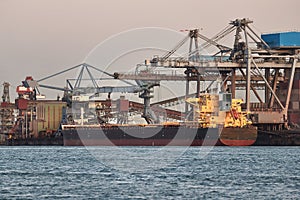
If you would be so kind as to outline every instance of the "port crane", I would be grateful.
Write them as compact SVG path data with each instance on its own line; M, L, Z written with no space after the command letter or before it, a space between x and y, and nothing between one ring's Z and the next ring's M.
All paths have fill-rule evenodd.
M82 63L82 64L74 66L65 70L61 71L37 80L35 80L31 77L27 77L22 83L22 87L27 89L31 88L33 92L37 93L30 98L32 99L36 99L36 95L41 94L39 88L43 88L61 91L65 92L64 93L64 97L66 101L71 101L72 94L73 95L94 94L90 96L92 98L100 93L107 93L109 99L111 93L135 93L140 91L140 87L127 81L122 81L129 86L121 86L117 87L113 86L99 86L97 81L106 80L114 80L114 75L106 72L93 66L86 63ZM43 82L48 80L65 74L74 70L79 70L79 74L78 74L77 78L66 79L66 86L64 87L55 86L51 85L43 84ZM94 76L94 71L99 72L106 75L108 77L96 78ZM83 81L89 81L93 86L87 86L83 85ZM83 78L85 73L87 74L87 78Z
M253 21L245 18L234 20L216 35L210 38L205 36L200 33L199 29L188 30L188 34L173 48L161 56L155 56L150 59L145 60L145 63L136 67L135 73L124 73L118 72L111 74L85 63L73 67L38 80L36 81L40 87L64 91L67 97L76 93L80 94L89 93L96 95L100 93L125 92L140 93L139 97L144 99L143 111L142 115L148 123L153 123L157 122L156 116L150 109L151 105L152 91L154 87L159 86L161 81L186 81L185 94L185 98L173 98L160 103L165 104L177 101L182 101L192 95L199 97L200 93L212 90L213 83L220 80L222 92L229 91L234 99L236 95L236 90L245 89L245 104L243 105L246 110L253 113L253 121L257 123L270 128L287 126L287 122L292 90L295 76L300 66L298 61L299 57L299 47L273 47L255 32L251 25ZM41 83L44 81L74 69L79 69L80 73L76 79L68 80L65 88L51 86ZM98 82L91 70L95 70L107 75L108 78L121 80L130 86L118 87L99 87ZM173 55L189 41L189 51L183 56L175 56ZM84 87L80 84L84 79L82 74L87 71L89 81L92 80L92 87ZM222 40L234 33L232 48L222 43ZM185 73L173 73L165 74L160 72L159 69L179 69ZM202 50L214 47L217 50L211 55L203 55ZM196 94L190 94L190 82L196 82ZM250 98L251 91L257 99L259 103L251 103ZM200 84L205 81L209 82L208 87L201 91ZM185 115L190 111L187 102L185 108ZM258 90L264 90L265 93L263 97ZM135 80L136 84L126 81L128 80ZM281 93L283 85L285 85L284 94ZM275 117L269 118L270 113ZM73 85L71 81L75 82Z
M196 96L200 95L200 81L212 81L221 75L222 81L222 90L224 93L227 88L231 92L234 99L236 95L236 89L245 89L245 96L246 102L244 106L247 111L253 113L252 119L256 123L267 127L267 129L280 129L283 125L288 128L288 117L289 105L296 69L300 67L299 62L299 46L285 47L272 47L266 42L255 32L251 26L254 21L244 18L231 21L228 26L215 36L210 39L200 34L198 29L190 30L188 35L173 48L161 57L157 56L145 61L145 66L149 69L147 72L131 74L125 73L116 73L115 78L123 80L174 81L186 81L186 98L189 94L189 81L197 81L197 89ZM152 72L158 68L186 69L184 75L164 74ZM177 57L172 55L187 41L190 37L190 47L187 56L183 56ZM233 49L219 43L221 39L228 37L231 33L235 33L233 44ZM200 48L207 48L214 45L218 50L216 53L208 57L199 53ZM250 103L250 97L251 89L260 103ZM286 85L285 94L279 94L278 88L284 84ZM265 92L265 96L262 98L257 90L262 88ZM204 40L203 46L198 44L199 39ZM274 118L266 117L271 114ZM192 43L196 48L192 49ZM284 69L284 75L281 74ZM186 104L186 112L188 111Z
M199 37L205 41L207 46L214 45L219 49L221 54L222 54L231 50L230 48L223 45L216 43L222 37L210 39L199 33L199 29L195 29L193 30L189 30L189 34L184 37L176 46L162 56L161 57L155 56L151 60L145 61L145 65L143 66L147 70L140 70L141 65L137 65L135 74L126 74L114 73L114 78L122 80L134 80L140 85L152 85L159 86L159 81L186 81L186 99L189 95L189 81L197 80L197 90L196 95L199 96L200 94L200 80L210 79L211 81L215 81L219 77L218 74L207 74L200 76L199 71L192 66L186 68L185 72L186 76L178 75L170 74L172 75L164 74L157 74L153 71L156 67L160 67L158 63L169 62L171 56L178 50L187 42L190 41L189 50L187 60L192 61L200 62L201 60L199 52L199 44L198 39ZM150 98L152 98L152 95L150 95L150 91L145 90L143 94L139 96L144 99L144 112L142 116L145 118L148 123L152 123L156 121L156 117L150 109ZM186 103L185 114L188 112L188 103ZM178 60L184 61L186 59L181 56ZM193 51L193 43L195 49ZM226 33L229 30L225 30ZM205 89L208 90L209 88ZM158 105L158 103L155 104Z

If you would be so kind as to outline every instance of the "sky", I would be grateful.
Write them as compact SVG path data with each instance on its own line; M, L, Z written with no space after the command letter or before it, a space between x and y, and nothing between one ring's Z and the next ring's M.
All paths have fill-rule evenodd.
M183 1L153 0L49 0L0 0L0 84L6 81L11 83L11 93L13 97L17 85L29 75L39 79L79 64L83 62L88 53L99 44L111 36L127 30L145 27L159 27L178 31L183 29L200 28L203 34L207 36L212 36L227 25L229 21L238 18L249 18L253 20L255 30L261 32L271 32L293 30L300 30L299 10L300 1L296 0L275 1L271 0L255 0L247 1L237 0L215 1L187 0Z

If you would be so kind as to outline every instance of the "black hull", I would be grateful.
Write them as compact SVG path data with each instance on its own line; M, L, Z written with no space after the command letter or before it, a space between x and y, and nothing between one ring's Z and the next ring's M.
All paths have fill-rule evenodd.
M168 127L160 126L125 126L117 127L119 126L105 127L82 127L78 126L75 128L68 127L63 130L64 142L64 146L216 146L221 146L225 145L232 146L248 146L254 143L256 138L257 130L252 128L245 128L241 129L237 128L233 129L229 128L204 128L181 126L166 126Z
M57 137L51 138L50 137L44 138L36 138L18 139L8 139L2 144L0 145L11 146L63 146L63 137L61 136Z
M227 146L250 146L254 144L257 139L257 128L253 126L247 126L249 127L239 128L230 127L226 128L223 128L219 139L221 143Z
M168 146L166 145L175 146L199 146L205 143L208 145L214 145L220 141L218 141L219 135L219 128L204 129L180 127L177 126L164 128L163 126L147 127L116 127L87 128L83 128L79 127L75 129L69 129L63 130L64 142L64 146Z
M258 134L256 142L252 145L257 146L300 146L300 130L290 130L274 131L270 131L258 130Z

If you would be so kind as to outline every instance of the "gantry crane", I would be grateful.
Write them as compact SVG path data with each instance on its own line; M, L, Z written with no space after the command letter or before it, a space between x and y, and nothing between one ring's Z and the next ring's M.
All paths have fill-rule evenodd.
M156 56L149 60L145 60L145 67L150 70L134 74L122 73L115 73L115 78L125 80L137 80L154 81L158 82L163 81L186 81L186 98L189 94L189 81L197 81L197 89L196 96L200 95L200 85L201 81L209 81L216 80L221 77L222 91L225 92L227 88L232 93L232 97L235 98L237 88L245 88L245 105L246 111L254 113L253 120L259 124L267 124L274 127L273 125L284 124L287 128L287 119L293 83L295 75L296 69L300 67L298 62L300 49L299 45L287 48L276 48L272 47L266 42L255 32L251 26L254 21L244 18L231 21L228 26L215 36L210 39L200 34L198 29L190 30L187 36L172 49L160 57ZM152 69L162 68L185 69L185 74L171 74L154 73ZM186 56L177 57L172 55L190 38L190 46L189 51ZM222 39L234 32L233 49L219 43ZM217 52L208 57L199 53L201 49L210 47L215 45ZM287 86L285 90L285 95L279 96L277 91L278 85L278 81L287 82ZM250 95L251 89L260 102L251 104L250 99ZM265 91L264 99L260 96L257 89L262 87ZM202 45L199 44L199 39L204 40ZM266 117L271 114L274 118ZM282 70L284 70L284 75L282 75ZM186 112L188 111L186 104Z

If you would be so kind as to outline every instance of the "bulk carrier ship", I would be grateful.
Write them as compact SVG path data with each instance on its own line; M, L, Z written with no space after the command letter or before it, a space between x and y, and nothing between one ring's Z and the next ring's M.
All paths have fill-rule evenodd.
M167 122L160 124L119 124L85 125L62 125L62 132L65 146L110 146L114 145L119 146L195 146L207 145L246 146L252 145L256 140L257 134L257 130L247 118L247 113L241 110L241 106L242 100L238 99L234 99L227 101L227 105L220 109L219 103L219 95L205 94L201 94L199 98L190 98L186 101L193 106L194 121L174 122ZM231 97L231 94L223 94L221 95ZM79 120L85 120L83 118Z

